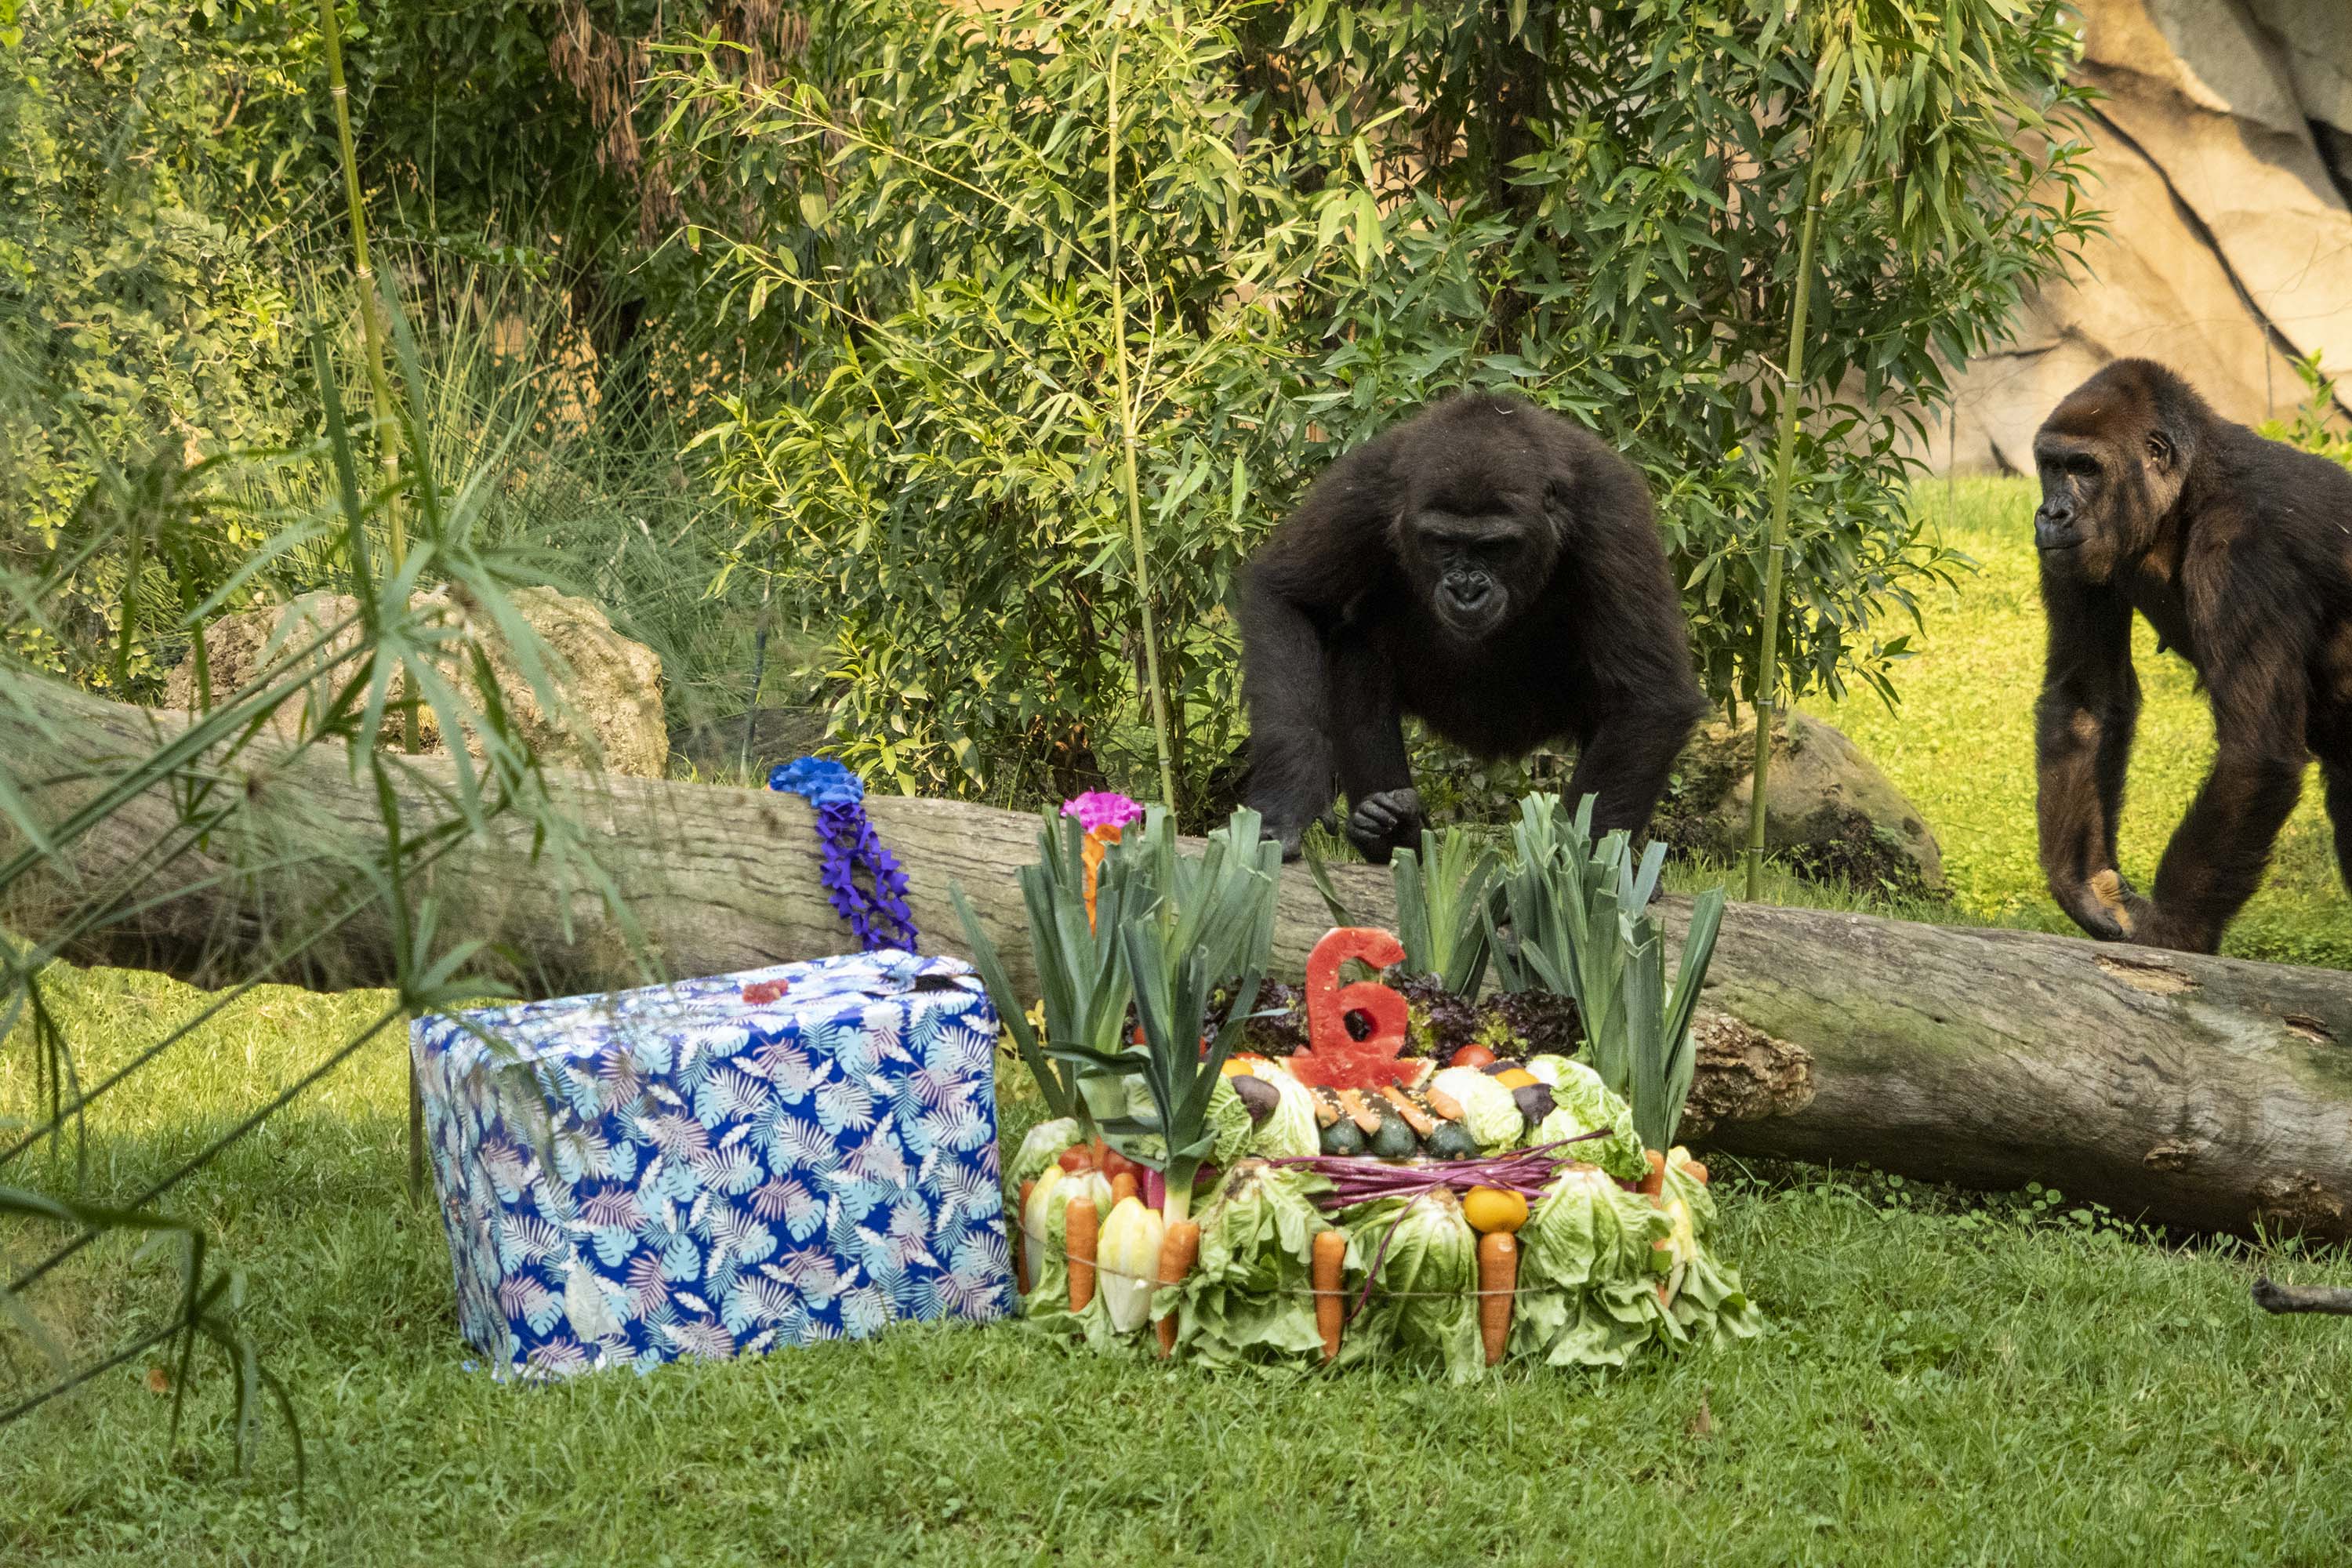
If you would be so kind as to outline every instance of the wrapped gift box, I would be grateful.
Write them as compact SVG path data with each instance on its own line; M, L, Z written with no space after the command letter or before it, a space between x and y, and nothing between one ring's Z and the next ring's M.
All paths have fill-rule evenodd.
M465 1334L500 1376L558 1376L621 1363L644 1369L679 1356L724 1357L824 1338L871 1335L894 1321L1003 1318L1013 1300L1000 1193L992 1079L997 1016L980 984L960 962L882 951L633 991L417 1019L411 1036Z

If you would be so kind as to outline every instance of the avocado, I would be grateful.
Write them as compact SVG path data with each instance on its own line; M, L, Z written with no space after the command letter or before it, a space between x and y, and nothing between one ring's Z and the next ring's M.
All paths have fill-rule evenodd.
M1410 1158L1420 1152L1419 1143L1411 1128L1401 1117L1391 1116L1383 1121L1380 1130L1372 1135L1368 1145L1369 1152L1377 1157L1387 1159Z
M1320 1131L1320 1147L1322 1154L1350 1156L1365 1153L1366 1146L1363 1135L1351 1120L1342 1117Z
M1281 1097L1280 1092L1273 1083L1249 1073L1237 1073L1226 1079L1247 1111L1254 1126L1262 1125L1278 1108Z
M1446 1121L1438 1123L1426 1140L1426 1152L1434 1160L1456 1160L1475 1158L1480 1152L1476 1140L1461 1121Z

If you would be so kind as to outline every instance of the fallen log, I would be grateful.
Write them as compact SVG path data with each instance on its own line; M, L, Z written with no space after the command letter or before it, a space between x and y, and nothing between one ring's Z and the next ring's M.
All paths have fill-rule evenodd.
M2294 1229L2333 1240L2352 1237L2352 973L2119 947L2034 933L1936 927L1849 914L1736 903L1727 914L1710 973L1686 1135L1728 1152L1853 1164L1998 1191L2038 1180L2122 1215L2211 1230ZM553 801L580 825L632 928L608 919L595 879L534 847L528 822L500 819L424 871L415 885L436 900L439 942L487 942L513 993L539 995L637 984L651 973L709 973L841 951L848 936L824 900L811 812L798 800L758 791L550 772ZM148 884L139 919L96 928L64 947L69 958L167 972L206 985L251 973L256 954L317 923L341 862L302 852L322 842L382 843L374 784L331 748L289 753L267 743L207 769L241 807ZM1035 817L968 804L877 796L868 804L879 835L908 870L910 908L929 948L963 952L948 889L959 882L1007 959L1025 969L1025 924L1013 870L1034 856ZM104 702L60 687L32 686L0 724L0 766L39 819L58 824L180 719ZM126 803L15 887L5 916L20 932L55 931L134 879L181 821L169 787L161 784ZM391 977L392 927L382 908L366 908L277 977L323 989L380 984ZM1281 889L1276 962L1295 975L1328 917L1305 875L1291 874ZM398 793L405 837L447 816L448 760L403 759ZM1337 867L1341 894L1363 918L1385 921L1391 908L1385 872ZM1686 903L1664 900L1677 934Z

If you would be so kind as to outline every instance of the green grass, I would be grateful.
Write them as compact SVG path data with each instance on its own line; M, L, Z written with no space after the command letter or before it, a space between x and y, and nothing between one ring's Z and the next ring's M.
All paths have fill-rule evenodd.
M2245 1297L2252 1275L2346 1279L2346 1259L2226 1244L2177 1248L2047 1194L1978 1199L1863 1173L1720 1164L1729 1258L1772 1320L1760 1342L1601 1376L1517 1370L1466 1390L1412 1376L1263 1379L1087 1359L1013 1327L913 1330L748 1362L519 1389L465 1370L439 1218L405 1203L403 1044L388 1036L173 1198L248 1276L249 1323L271 1366L293 1384L312 1463L308 1499L294 1500L285 1434L266 1425L252 1481L232 1477L228 1382L215 1364L199 1372L179 1454L165 1451L167 1404L139 1361L0 1432L0 1563L736 1563L865 1562L1205 1563L2339 1563L2351 1510L2352 1324L2262 1317ZM1985 569L1932 613L1897 715L1863 700L1827 710L1924 809L1944 843L1960 918L2059 927L2033 868L2030 707L2040 668L2024 489L1979 484L1938 525ZM89 1120L90 1195L131 1194L375 1015L383 997L267 992L228 1013ZM2127 868L2145 880L2210 743L2185 670L2142 647L2149 700L2126 839ZM2233 951L2352 963L2352 940L2320 820L2307 803ZM171 1280L163 1263L109 1242L67 1266L35 1298L69 1351L94 1357L157 1321ZM154 977L103 970L60 975L61 1015L87 1081L199 1003L196 994ZM28 1055L0 1054L0 1130L36 1110ZM0 1397L42 1372L26 1340L0 1326ZM1036 1112L1009 1069L1005 1117L1014 1135ZM20 1262L42 1238L17 1230L6 1248ZM1775 879L1781 896L1854 902ZM8 1179L69 1182L38 1164Z
M1769 1337L1731 1352L1654 1361L1615 1377L1519 1370L1467 1390L1406 1375L1265 1380L1074 1356L1018 1327L899 1330L869 1345L833 1344L740 1363L599 1376L551 1390L498 1385L463 1368L440 1224L403 1198L404 1077L390 1038L204 1175L179 1201L250 1274L251 1324L272 1366L294 1384L312 1461L308 1500L293 1501L285 1437L267 1429L251 1484L231 1478L227 1379L201 1373L181 1456L165 1453L165 1401L138 1362L0 1433L0 1563L2340 1563L2352 1493L2342 1438L2352 1405L2352 1334L2340 1321L2263 1319L2244 1294L2256 1266L2292 1279L2325 1277L2326 1264L2232 1247L2173 1250L2042 1197L1972 1202L1891 1180L1790 1169L1724 1173L1728 1253L1772 1317ZM130 1191L366 1017L381 999L268 992L184 1046L169 1090L94 1113L90 1155L100 1192ZM79 1262L40 1301L76 1349L98 1350L155 1317L167 1278L113 1246ZM96 972L66 977L67 1018L93 1071L197 996L151 976ZM31 1110L23 1073L0 1083L0 1114Z
M2069 932L2074 930L2049 898L2035 859L2032 709L2042 670L2042 622L2031 536L2034 487L2026 479L1988 479L1945 484L1928 482L1920 494L1926 517L1943 541L1977 561L1979 571L1927 602L1918 655L1897 670L1902 703L1891 712L1874 695L1806 706L1846 731L1919 807L1938 839L1958 910L1970 919ZM2163 848L2201 781L2213 747L2210 710L2185 660L2157 653L2151 629L2136 621L2135 656L2145 695L2120 837L2123 869L2143 891L2151 887ZM2224 952L2266 960L2352 967L2352 907L2339 879L2315 776L2283 834L2265 885L2225 939Z

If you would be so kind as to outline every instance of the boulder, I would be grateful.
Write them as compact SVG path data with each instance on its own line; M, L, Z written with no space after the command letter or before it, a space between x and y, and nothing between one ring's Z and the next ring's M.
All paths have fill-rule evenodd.
M1917 810L1848 738L1831 725L1801 712L1785 711L1775 719L1766 818L1767 853L1806 879L1843 882L1861 889L1940 897L1948 891L1938 846ZM1736 727L1719 721L1700 728L1677 762L1676 781L1652 823L1652 836L1685 853L1728 864L1744 852L1750 818L1755 730L1752 717Z
M2338 415L2352 414L2352 37L2344 0L2079 0L2085 47L2077 77L2105 94L2090 118L2090 199L2108 213L2108 235L2085 246L2077 272L2029 298L2006 346L1973 359L1957 379L1954 417L1921 454L1937 468L2031 472L2031 436L2049 409L2093 370L2118 357L2154 357L2183 374L2228 418L2251 424L2291 416L2305 397L2294 359L2315 353L2340 375Z
M552 711L542 701L511 647L467 605L439 588L415 601L417 611L449 631L438 658L452 681L466 679L459 650L485 647L509 717L543 763L656 778L664 775L669 752L657 655L617 633L595 604L545 587L529 587L512 594L515 609L536 636L543 681L551 688ZM353 618L356 602L347 595L314 592L282 605L223 616L205 630L209 685L215 695L244 689L270 660ZM336 683L350 679L361 632L354 624L335 635L302 702L283 705L273 721L283 733L306 730L331 700ZM194 706L194 660L184 660L167 679L165 703L184 710ZM419 710L419 752L436 752L444 746L436 716L426 707ZM398 720L386 723L387 740L397 739ZM394 701L401 700L405 684L395 681Z

